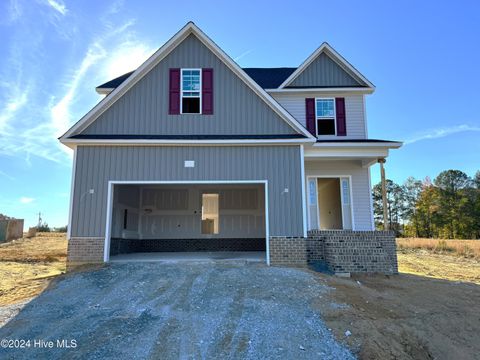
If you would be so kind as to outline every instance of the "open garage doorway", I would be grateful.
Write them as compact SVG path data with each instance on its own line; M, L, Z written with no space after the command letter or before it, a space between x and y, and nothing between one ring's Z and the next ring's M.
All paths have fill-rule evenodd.
M145 258L151 259L153 254L194 253L232 254L237 257L246 253L265 258L267 250L267 228L266 183L119 183L111 182L110 187L110 222L107 226L106 249L105 260L120 258L125 258L126 254L146 254Z

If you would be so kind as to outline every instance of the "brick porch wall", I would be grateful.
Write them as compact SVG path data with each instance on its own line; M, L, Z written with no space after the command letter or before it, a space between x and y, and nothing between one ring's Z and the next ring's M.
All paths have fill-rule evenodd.
M375 273L394 274L398 273L395 237L394 231L356 231L338 230L326 231L316 230L308 232L308 238L298 237L293 238L285 237L271 237L269 242L270 248L270 264L275 265L304 266L322 260L332 272L339 273Z
M81 237L73 237L68 241L67 260L68 266L71 267L88 263L102 263L104 259L104 243L105 239L98 237L87 237L89 238Z

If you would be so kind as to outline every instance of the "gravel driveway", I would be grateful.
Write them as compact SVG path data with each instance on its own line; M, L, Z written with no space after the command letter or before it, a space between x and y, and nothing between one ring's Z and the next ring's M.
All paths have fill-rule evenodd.
M25 306L21 312L0 330L0 339L16 339L31 340L30 347L25 349L0 349L0 358L41 358L140 359L144 358L181 359L230 359L237 358L258 359L262 358L295 359L305 358L338 359L354 359L353 355L333 338L323 322L314 303L320 301L323 294L330 290L307 271L287 268L268 267L260 263L137 263L113 264L97 270L67 275L48 290ZM53 348L39 348L41 341L53 341ZM63 345L77 346L72 348L58 347L57 340L66 340Z

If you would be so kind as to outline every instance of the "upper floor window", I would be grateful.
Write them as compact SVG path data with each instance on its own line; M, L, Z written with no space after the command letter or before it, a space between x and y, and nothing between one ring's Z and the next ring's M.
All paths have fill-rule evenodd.
M186 114L186 113L197 114L201 114L201 69L181 69L181 113Z
M316 98L316 116L317 136L330 135L336 135L336 123L335 98Z

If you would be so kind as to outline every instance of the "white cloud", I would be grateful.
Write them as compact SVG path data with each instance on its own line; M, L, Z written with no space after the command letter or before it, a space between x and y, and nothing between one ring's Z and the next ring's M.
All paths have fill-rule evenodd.
M65 15L68 11L68 10L65 5L62 1L48 0L46 0L46 3L52 8L56 11L60 13L61 15Z
M13 180L12 181L16 179L5 172L0 170L0 175L9 179L9 180Z
M421 141L425 140L441 138L454 134L462 132L480 132L480 127L476 126L472 126L464 124L460 125L427 130L423 132L413 136L412 138L405 140L405 144L412 144Z
M8 90L11 94L7 98L0 112L0 134L5 133L9 125L9 122L21 108L25 106L27 102L28 98L28 90L20 90L18 86L14 84L9 84L5 87L9 87L4 91Z
M21 197L20 199L20 203L24 204L28 204L32 203L35 199L30 197Z
M254 49L249 49L233 59L235 60L233 61L237 62L242 58L246 56L252 52L253 50Z
M146 44L132 41L127 41L120 44L117 48L113 50L109 56L109 59L104 66L104 72L109 80L124 74L137 68L152 55L155 50Z
M59 0L38 0L42 6L47 5L56 10L49 13L56 19L47 18L45 22L33 22L28 20L39 10L31 6L24 9L22 21L13 34L9 50L5 57L5 65L0 71L0 155L19 157L28 165L33 164L33 156L38 157L67 166L71 164L72 151L58 142L57 137L62 134L101 98L93 91L96 85L136 68L154 51L146 42L139 39L134 30L135 19L127 19L120 24L114 20L123 6L121 0L116 2L103 14L99 14L97 21L99 27L92 32L86 32L87 38L79 39L77 43L65 48L66 59L76 59L73 63L67 61L68 69L59 67L54 74L42 73L41 68L47 64L30 55L47 51L44 47L46 39L55 35L60 36L68 29L85 27L85 19L74 14L69 19L67 24L59 15L67 12L64 2ZM17 2L12 0L10 6L12 12L19 13ZM83 53L78 54L78 48L85 48ZM58 31L51 33L52 25ZM46 53L47 57L54 55Z
M74 100L75 94L80 83L82 81L88 70L100 60L106 56L106 51L99 43L95 42L89 48L79 67L75 72L73 76L66 85L67 91L65 96L51 108L51 115L52 125L55 132L55 136L57 137L63 133L67 129L71 122L71 118L70 107L73 100Z
M73 119L77 120L78 114L72 113L71 108L77 97L77 91L88 73L94 78L98 78L98 82L106 81L135 69L153 53L153 49L146 44L136 39L132 32L129 32L129 28L135 24L135 20L129 20L120 26L114 27L107 25L111 30L91 44L88 48L87 52L73 76L68 80L64 86L67 90L66 94L57 102L51 106L51 123L57 137L63 134L71 125Z
M8 10L8 21L10 22L14 22L20 18L22 14L22 10L20 5L17 0L10 0L10 2L7 12Z

